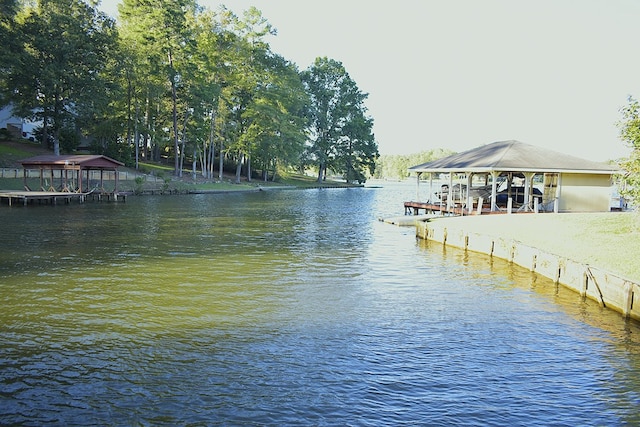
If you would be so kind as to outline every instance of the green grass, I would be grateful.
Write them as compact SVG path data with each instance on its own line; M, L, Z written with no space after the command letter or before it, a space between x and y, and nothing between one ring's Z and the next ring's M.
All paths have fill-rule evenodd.
M444 219L451 225L464 230L507 239L514 239L527 245L536 247L547 252L606 270L640 283L640 215L632 212L606 212L604 213L582 213L491 215L448 218Z
M23 149L19 148L14 145L7 145L0 143L0 167L5 168L9 168L20 167L20 160L31 157L35 155L33 151L34 147L37 149L40 146L34 144L30 142L24 142L25 148ZM25 145L28 144L35 146L33 147Z
M11 147L4 145L0 145L0 155L1 157L10 156L28 156L29 154L28 152L12 147Z

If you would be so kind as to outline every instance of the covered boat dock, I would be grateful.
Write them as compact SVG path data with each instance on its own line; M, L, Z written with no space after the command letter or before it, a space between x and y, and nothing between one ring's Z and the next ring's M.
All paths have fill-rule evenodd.
M117 169L125 164L103 155L42 155L26 159L21 161L24 173L23 177L25 189L29 190L27 183L27 170L39 170L40 184L40 190L45 191L73 192L82 193L96 190L101 193L108 193L104 186L105 179L104 174L112 171L114 176L114 187L111 192L117 194L118 190L118 176ZM91 186L92 173L95 171L99 172L99 180L96 186ZM54 184L58 178L59 185ZM50 183L45 182L50 179Z
M618 171L615 166L591 161L545 149L513 140L496 142L430 162L409 168L409 172L417 174L417 189L416 200L404 202L405 214L418 214L422 211L456 215L522 212L601 212L611 210L611 197L614 174ZM428 195L424 201L419 188L425 184L423 174L428 174ZM438 185L434 188L434 177Z
M22 160L24 190L19 191L11 190L0 191L0 199L6 199L11 206L15 201L25 205L29 202L56 204L60 201L68 203L72 200L84 201L89 195L100 199L104 197L110 200L117 200L125 197L118 192L118 167L125 165L118 161L103 155L41 155ZM38 188L30 188L28 178L32 175L28 172L38 170L39 184ZM105 181L113 182L113 188L105 189ZM114 179L108 179L111 175ZM106 178L105 174L110 174Z

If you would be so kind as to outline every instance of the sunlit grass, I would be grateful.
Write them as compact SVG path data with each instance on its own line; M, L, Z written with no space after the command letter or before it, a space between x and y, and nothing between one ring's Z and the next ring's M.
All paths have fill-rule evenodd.
M474 216L444 219L453 226L460 227L467 231L471 231L491 236L517 240L527 245L535 247L550 253L595 266L635 281L640 282L640 215L632 212L608 212L606 213L581 213L496 215Z
M4 145L0 145L0 156L5 156L9 155L16 156L22 156L26 157L29 156L29 152L12 147Z
M16 163L18 165L20 160L34 156L33 152L28 149L33 147L30 147L26 144L36 145L30 142L24 142L25 146L24 150L17 147L3 144L0 144L0 167L7 168L15 167Z

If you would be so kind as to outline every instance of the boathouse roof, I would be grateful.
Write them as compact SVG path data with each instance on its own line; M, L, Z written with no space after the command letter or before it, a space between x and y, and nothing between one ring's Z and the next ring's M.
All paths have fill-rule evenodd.
M114 170L125 164L103 155L41 155L22 160L21 163L24 168L35 167L42 169L103 169Z
M495 142L433 161L408 168L410 172L434 172L438 173L459 172L498 172L502 171L519 172L534 172L539 173L548 172L552 173L557 172L595 174L612 174L618 171L615 166L583 159L513 140Z

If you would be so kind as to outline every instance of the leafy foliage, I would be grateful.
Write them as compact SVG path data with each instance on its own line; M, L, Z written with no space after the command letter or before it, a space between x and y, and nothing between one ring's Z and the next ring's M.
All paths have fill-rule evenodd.
M316 169L320 179L328 170L342 175L348 182L362 182L375 171L378 148L372 132L373 122L364 104L368 96L359 90L340 62L321 57L306 71L300 72L294 64L271 50L267 40L278 33L256 8L251 7L239 18L223 6L215 12L199 6L195 0L121 0L118 24L97 9L98 0L6 0L0 8L0 52L5 59L0 65L0 105L11 104L17 114L40 121L43 127L38 131L44 146L52 146L56 155L62 150L72 152L84 142L91 150L134 165L150 160L173 162L175 175L181 175L185 162L199 163L202 176L212 178L217 157L219 178L225 165L235 165L238 183L242 172L251 180L253 167L261 170L263 179L275 179L278 171Z
M368 95L360 91L341 63L324 57L316 59L313 65L301 75L311 99L308 114L311 135L307 159L314 163L318 170L318 183L326 178L327 169L341 174L349 182L355 181L362 182L366 181L365 172L373 173L375 169L375 162L379 154L372 130L374 120L366 115L367 110L364 103Z
M620 161L620 166L624 172L618 176L622 185L620 191L621 195L628 199L635 207L640 206L640 103L635 99L630 97L628 101L628 105L622 109L622 119L618 124L622 141L626 143L632 150L629 157Z
M43 121L45 129L50 125L51 131L43 131L43 143L47 143L47 137L52 136L55 153L59 153L60 138L64 129L74 129L77 123L90 120L98 105L104 102L105 69L111 48L115 44L116 34L113 21L94 7L80 0L38 0L34 6L28 6L19 11L15 19L15 33L22 47L18 60L12 62L3 85L6 100L13 103L15 109L24 116L32 116Z

